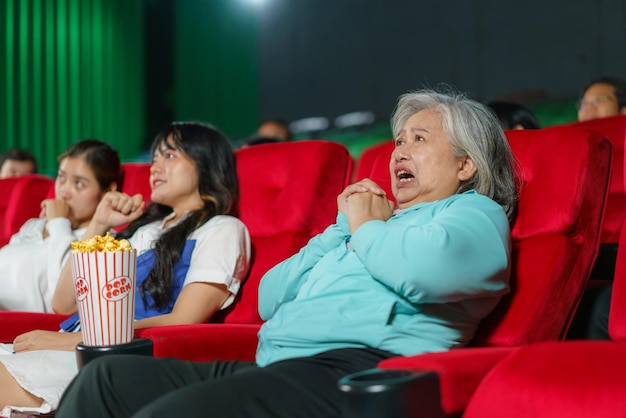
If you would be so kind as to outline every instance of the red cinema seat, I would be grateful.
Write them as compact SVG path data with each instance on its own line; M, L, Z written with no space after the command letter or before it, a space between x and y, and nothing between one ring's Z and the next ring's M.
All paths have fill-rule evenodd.
M617 245L622 225L626 217L626 197L624 177L624 145L626 138L626 115L573 123L565 126L588 128L595 130L606 136L613 146L614 155L611 178L600 240L601 245L600 252L592 273L591 279L611 280L614 274Z
M510 417L622 417L626 408L626 362L623 357L626 350L626 228L621 228L619 246L609 318L609 334L612 341L588 341L545 342L530 344L519 347L493 348L475 348L428 354L410 359L410 370L435 370L440 380L441 392L441 404L449 415L471 418ZM441 417L444 411L427 415L406 409L405 417ZM414 399L416 405L429 399ZM432 382L427 382L432 388Z
M601 243L617 243L620 236L620 231L623 223L626 218L626 197L624 177L624 145L626 138L626 115L625 115L574 123L566 126L586 128L595 130L601 133L612 143L613 149L613 161L611 178L605 216L602 227L601 239Z
M3 179L0 180L0 195L2 198L0 201L0 247L7 244L11 236L16 233L23 224L29 219L39 217L41 210L41 202L46 199L50 191L54 189L54 179L42 175L32 174L26 176Z
M392 358L379 363L380 372L436 372L440 384L436 388L441 394L441 415L454 416L464 409L477 385L491 367L519 346L532 343L561 341L564 337L589 277L598 249L603 214L609 185L612 154L611 143L598 132L581 128L555 127L538 130L506 131L514 155L519 160L522 183L518 206L518 213L512 229L513 251L511 284L512 290L501 302L495 310L480 326L470 348L455 349L445 352ZM404 407L404 417L423 416L417 408L419 401L412 402ZM348 395L352 379L359 376L348 376L343 383ZM373 378L367 386L380 388L384 383Z

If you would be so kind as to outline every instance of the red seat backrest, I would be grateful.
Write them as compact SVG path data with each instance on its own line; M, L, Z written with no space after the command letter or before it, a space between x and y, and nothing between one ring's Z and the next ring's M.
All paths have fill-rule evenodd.
M392 192L390 173L389 166L391 156L394 146L386 146L378 148L378 155L372 164L371 171L368 177L377 184L385 191L388 198L389 199L395 202L395 199Z
M54 180L46 176L35 174L25 176L10 178L0 180L0 195L2 198L0 201L0 246L7 244L11 236L16 233L19 229L29 218L38 218L41 211L40 203L48 196L50 189L54 189Z
M363 150L363 151L357 160L355 166L355 170L354 180L357 181L370 176L374 163L380 154L388 153L390 154L394 147L394 142L392 139L373 145Z
M612 155L611 143L597 132L586 129L569 127L554 127L537 130L506 131L511 147L521 167L520 174L523 184L519 194L518 211L512 230L513 241L511 291L480 327L472 345L495 346L509 346L541 341L558 340L564 338L586 285L599 248L601 227L609 186Z
M626 227L621 227L609 314L609 333L611 341L585 341L545 342L525 345L512 350L484 372L479 368L471 369L483 357L490 360L500 357L493 349L478 349L469 356L463 356L462 349L440 354L434 360L443 365L442 392L442 405L449 414L456 414L465 408L464 417L488 417L511 416L511 410L515 411L514 416L561 416L576 417L599 416L621 416L626 407L626 402L623 395L626 390L626 363L623 358L626 347ZM413 369L420 361L425 368L432 368L433 362L424 356L415 356L419 360L413 364ZM477 382L474 389L465 382ZM454 357L454 351L460 353L459 360ZM542 379L533 379L540 374Z
M626 204L624 160L624 145L626 138L626 115L618 116L573 123L565 126L588 128L595 130L603 134L613 144L613 165L605 216L602 227L601 243L617 243L620 236L620 231L623 223L626 218Z
M230 310L213 318L212 322L243 323L261 323L257 305L257 290L260 279L267 270L295 253L313 237L334 222L337 212L336 196L348 185L352 167L352 159L345 145L321 140L311 140L257 145L235 151L240 193L239 216L250 232L253 248L253 261L250 273L238 296L238 300Z
M123 192L132 196L138 193L142 195L143 199L146 204L150 203L151 189L149 180L151 163L143 162L135 162L133 163L122 163L121 167L122 169L122 180L121 189Z

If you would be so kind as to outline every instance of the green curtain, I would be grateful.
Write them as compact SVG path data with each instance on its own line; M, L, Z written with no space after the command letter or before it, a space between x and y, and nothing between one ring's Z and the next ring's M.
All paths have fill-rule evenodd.
M187 0L174 2L175 13L174 28L174 109L175 117L180 120L200 120L214 124L233 140L252 134L258 122L257 38L256 15L258 11L250 2L238 0Z
M32 151L37 158L42 174L54 175L57 168L56 157L72 143L87 137L102 139L117 148L123 161L134 159L141 150L144 138L143 31L143 13L141 1L132 0L3 0L0 4L0 31L4 36L0 58L0 64L3 71L0 77L0 150L12 147L21 147Z

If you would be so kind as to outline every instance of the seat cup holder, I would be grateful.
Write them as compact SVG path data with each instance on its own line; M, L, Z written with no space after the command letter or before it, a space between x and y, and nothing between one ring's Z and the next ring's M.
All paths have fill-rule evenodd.
M79 370L89 362L104 355L121 354L129 354L153 356L153 344L152 340L143 338L135 338L133 341L123 344L103 346L88 346L80 343L75 347L77 364Z
M380 417L393 418L406 418L418 415L425 417L444 417L440 406L439 385L439 379L436 373L428 371L422 371L370 369L343 377L338 382L338 386L342 394L342 413L344 418L376 418Z

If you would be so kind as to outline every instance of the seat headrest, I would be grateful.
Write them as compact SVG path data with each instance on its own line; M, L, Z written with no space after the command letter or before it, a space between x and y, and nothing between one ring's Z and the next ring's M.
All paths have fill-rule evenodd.
M521 189L519 193L518 214L515 220L512 232L513 239L523 239L530 236L554 233L573 236L577 233L579 215L591 199L596 201L605 198L604 188L592 185L601 181L606 173L606 165L610 163L611 145L600 133L588 129L567 127L551 127L538 130L507 131L506 134L513 152L519 164L519 177L521 181Z
M353 159L344 145L322 140L311 140L257 145L240 149L235 152L240 193L239 216L247 226L252 236L271 236L283 231L304 231L316 234L334 222L337 211L336 199L328 199L329 194L336 197L348 183Z

